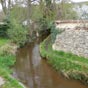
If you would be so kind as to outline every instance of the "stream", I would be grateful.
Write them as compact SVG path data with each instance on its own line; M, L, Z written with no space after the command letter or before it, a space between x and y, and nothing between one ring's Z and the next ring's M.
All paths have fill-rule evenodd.
M44 38L37 38L35 41L29 44L28 44L24 47L19 49L17 53L17 57L16 62L14 68L15 71L13 75L14 75L14 77L19 79L27 88L88 88L88 86L85 85L78 81L70 79L69 80L65 78L59 73L55 71L52 67L52 66L49 65L46 60L41 58L39 51L39 47L40 41L41 43Z

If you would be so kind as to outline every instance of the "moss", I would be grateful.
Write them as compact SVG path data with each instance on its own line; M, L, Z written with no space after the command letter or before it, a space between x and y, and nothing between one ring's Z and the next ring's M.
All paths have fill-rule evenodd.
M40 45L40 52L42 57L46 57L48 60L49 64L51 64L57 71L61 71L64 75L65 73L67 77L69 77L83 81L85 81L86 78L86 84L88 80L88 59L83 57L80 57L71 53L66 53L62 51L56 51L52 50L52 44L50 36L48 38L43 41Z

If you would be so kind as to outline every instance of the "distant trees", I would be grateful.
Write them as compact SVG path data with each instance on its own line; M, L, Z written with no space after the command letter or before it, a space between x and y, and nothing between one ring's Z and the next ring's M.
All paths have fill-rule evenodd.
M35 27L34 23L37 23L38 27L37 30L40 31L38 30L48 29L50 27L50 23L57 19L76 19L76 14L73 10L72 4L69 4L69 1L71 0L1 0L1 4L3 9L3 11L7 17L8 18L10 17L11 20L14 19L19 23L22 24L24 22L26 22L27 26L29 30L30 35L32 35L33 31L37 31L32 27ZM56 1L60 1L60 3L56 3Z
M6 15L7 11L6 0L1 0L1 4L4 12Z
M73 5L71 0L61 0L61 4L59 4L59 6L60 10L59 8L61 17L60 18L65 20L70 19L77 19L78 16L77 15L76 11L73 10L74 6L75 5Z
M33 8L35 7L36 10L36 7L40 7L41 8L37 8L40 9L41 12L37 14L41 14L41 13L48 18L49 18L50 21L54 15L54 19L56 15L57 16L59 16L55 18L66 19L70 19L68 18L73 19L75 19L76 15L75 11L73 11L73 5L70 3L68 3L72 1L70 0L0 0L1 2L1 6L2 4L3 11L6 15L11 13L10 12L10 11L12 7L17 6L15 7L19 6L20 7L21 5L22 8L25 7L25 14L27 15L25 15L28 20L31 19L32 16L34 12L33 10L35 10ZM56 1L60 1L61 2L57 4ZM29 25L30 20L28 23ZM58 5L58 9L57 7Z
M0 0L4 14L6 15L10 13L9 12L11 7L11 0Z

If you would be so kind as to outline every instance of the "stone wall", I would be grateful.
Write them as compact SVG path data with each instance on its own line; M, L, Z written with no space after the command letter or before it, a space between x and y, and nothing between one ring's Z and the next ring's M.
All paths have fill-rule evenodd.
M65 29L69 28L82 27L87 27L88 25L88 20L61 20L63 21L58 20L56 21L55 22L56 28L62 29L65 28Z
M80 28L78 31L78 29L76 30L72 29L68 29L63 32L62 33L57 35L56 38L55 42L52 47L53 47L54 50L61 50L66 52L70 52L74 54L76 54L80 56L83 56L88 58L88 30L84 30L84 28Z

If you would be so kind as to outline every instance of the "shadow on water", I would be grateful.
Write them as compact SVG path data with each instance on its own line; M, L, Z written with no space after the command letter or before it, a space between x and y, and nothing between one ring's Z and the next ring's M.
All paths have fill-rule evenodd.
M28 88L88 88L88 86L86 86L77 81L72 80L68 80L63 77L54 70L51 66L46 63L48 62L40 57L39 49L39 45L42 40L42 37L40 41L40 39L38 39L24 47L18 50L17 55L17 60L14 68L15 70L14 74L13 75L19 79L20 79L20 81L24 83L27 87Z

